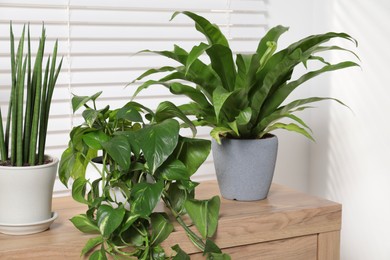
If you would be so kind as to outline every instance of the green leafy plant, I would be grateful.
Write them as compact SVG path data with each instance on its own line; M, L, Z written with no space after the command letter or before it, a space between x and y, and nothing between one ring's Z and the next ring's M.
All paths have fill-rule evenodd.
M80 231L98 235L89 240L82 251L83 255L90 254L90 259L106 259L107 254L116 257L146 259L189 259L188 255L177 245L173 246L174 256L167 256L160 244L173 232L173 225L167 214L162 212L155 212L156 205L162 201L172 216L183 228L192 242L210 258L229 259L211 240L216 230L219 216L220 198L216 196L208 200L198 200L194 198L196 183L189 179L206 159L210 151L210 141L206 140L184 137L179 134L180 126L177 118L191 127L195 136L196 130L189 119L173 104L167 101L160 104L155 112L136 102L129 102L121 108L112 110L108 106L97 110L96 101L101 92L91 96L74 96L72 100L73 111L85 106L83 113L84 123L72 129L68 147L63 153L59 168L59 179L66 185L73 178L72 195L75 200L88 206L87 212L74 217L70 220ZM94 180L86 179L86 169L89 164L95 167L100 176ZM198 233L189 228L183 217L187 214L197 228ZM102 168L97 167L92 161L97 155L101 156Z
M50 109L53 92L62 64L62 58L57 68L56 65L58 42L56 41L53 51L52 57L47 59L45 70L42 69L46 36L44 27L42 27L42 34L40 39L35 61L34 66L32 66L31 54L30 31L28 26L27 37L27 55L24 57L25 33L25 26L23 30L16 53L15 52L14 37L11 24L10 29L11 57L11 65L12 83L5 132L3 128L1 110L0 108L0 160L2 165L18 166L44 164L45 162L45 146Z
M256 139L265 137L267 133L277 129L283 129L297 132L311 139L310 128L294 113L310 108L310 104L316 102L324 100L334 100L342 104L339 100L333 98L313 97L295 100L287 104L283 104L287 97L301 84L323 73L359 65L353 61L343 61L333 65L319 55L334 50L349 52L357 57L355 53L336 45L327 46L323 44L334 38L344 39L357 44L356 40L347 34L330 32L323 34L309 36L294 43L284 49L277 51L277 42L279 37L289 29L282 26L271 28L260 41L254 54L238 54L234 56L227 40L218 27L202 17L191 12L186 11L173 13L172 19L181 13L192 19L195 23L195 28L206 37L207 43L203 42L195 46L188 52L175 44L173 51L144 51L155 53L177 61L179 66L166 66L156 69L150 69L137 78L133 83L156 73L165 73L165 76L157 80L148 80L139 86L135 94L152 85L158 84L168 88L171 93L188 97L193 101L179 107L185 114L197 116L194 124L212 126L211 136L220 142L220 137L243 139ZM320 69L312 70L303 74L296 79L292 79L295 68L301 64L307 68L310 62L316 62L323 65ZM201 57L203 53L207 54L209 64L205 63ZM282 123L280 119L290 119L292 123Z

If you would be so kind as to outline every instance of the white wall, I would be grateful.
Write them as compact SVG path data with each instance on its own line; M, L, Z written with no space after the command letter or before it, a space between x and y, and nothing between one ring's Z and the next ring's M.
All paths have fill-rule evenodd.
M335 30L348 32L359 40L359 46L357 51L362 61L362 70L355 69L333 74L330 80L329 94L340 98L351 107L353 113L334 104L321 107L320 116L312 116L312 121L315 126L314 130L317 134L317 144L310 145L310 177L309 188L310 192L343 203L342 244L342 259L364 260L368 259L383 260L390 260L390 249L388 235L390 231L390 169L389 165L390 147L390 127L388 112L390 108L389 65L390 51L388 47L390 38L390 2L386 0L365 1L361 0L335 0L328 2L332 7L330 28Z
M390 108L389 67L390 51L388 47L390 38L390 2L386 0L365 1L361 0L334 0L322 1L296 0L292 1L270 0L270 21L275 24L282 23L290 26L291 37L330 31L345 31L359 40L359 46L356 50L361 59L362 69L350 69L329 74L315 80L297 95L309 94L323 96L332 96L340 99L350 106L351 111L335 103L322 103L307 116L314 132L316 142L307 144L288 133L283 133L282 142L288 143L281 153L282 161L277 162L285 164L287 156L302 159L287 163L295 169L307 167L307 180L303 180L304 174L298 175L296 181L301 181L301 187L307 186L309 192L343 204L343 219L341 239L341 259L346 260L390 260L390 249L388 237L390 230L390 169L389 161L390 151L390 123L387 119ZM294 181L289 171L279 165L278 182L287 184ZM334 53L331 58L335 60L342 58L339 53ZM298 149L295 145L303 145ZM353 48L351 43L348 47Z

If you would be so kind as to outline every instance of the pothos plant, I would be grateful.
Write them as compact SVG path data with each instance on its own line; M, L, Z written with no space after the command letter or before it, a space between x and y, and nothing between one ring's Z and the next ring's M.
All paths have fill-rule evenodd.
M358 58L354 52L336 45L324 45L333 38L350 41L357 45L356 40L347 34L331 32L309 36L291 44L287 48L277 51L277 43L280 36L287 31L287 27L277 26L270 29L259 42L256 50L251 54L233 54L227 39L216 24L212 24L206 19L191 12L186 11L173 13L172 19L181 13L192 19L195 23L195 28L206 37L207 42L201 42L188 52L175 44L173 51L156 51L144 50L161 55L178 62L179 66L167 66L148 70L131 83L142 80L155 73L164 73L163 77L157 80L151 79L144 82L139 86L135 94L152 85L162 85L169 89L171 93L188 97L193 101L179 107L185 114L197 116L194 124L212 126L211 136L219 142L221 137L240 139L259 139L265 137L267 133L277 129L284 129L302 134L313 140L310 129L295 113L311 107L312 103L324 100L334 100L342 104L339 100L327 97L311 97L292 101L284 103L287 97L298 87L305 82L321 74L359 65L352 61L343 61L333 64L327 61L321 55L333 50L337 51L350 52ZM304 73L297 73L295 69L300 65L307 68L314 62L321 66ZM282 123L281 119L290 119L292 123ZM296 78L292 80L293 73Z
M154 211L157 204L162 201L170 213L186 232L189 239L210 259L231 259L224 253L211 240L217 228L220 200L217 195L209 200L198 200L194 198L196 183L190 179L207 157L210 151L210 141L180 136L180 125L176 118L191 126L194 136L197 131L189 119L172 103L164 102L159 105L155 112L137 102L130 102L121 108L113 110L108 106L97 110L96 101L101 92L91 96L74 96L72 100L73 111L86 107L82 114L84 121L81 125L74 127L70 134L69 146L62 154L59 170L60 179L65 186L72 179L72 195L75 200L88 206L86 213L72 217L71 222L82 232L96 234L96 237L89 239L82 251L83 255L90 255L90 259L106 259L107 254L115 258L162 259L189 259L188 255L177 245L172 246L174 254L168 255L160 244L173 232L173 225L166 213ZM100 177L92 181L86 178L86 167L90 164L99 171ZM199 232L193 231L183 219L184 215L188 215ZM102 169L98 168L92 161L98 154L102 157Z

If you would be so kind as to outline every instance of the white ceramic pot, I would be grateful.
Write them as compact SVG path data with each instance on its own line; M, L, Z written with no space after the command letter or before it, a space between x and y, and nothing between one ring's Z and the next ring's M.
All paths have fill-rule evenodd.
M29 234L43 231L48 228L56 215L52 211L52 200L53 188L58 166L58 158L52 157L52 162L44 165L23 167L16 167L0 166L0 232L12 234L14 229L14 234ZM26 227L24 232L22 226Z
M263 139L221 139L221 146L212 139L212 149L215 169L220 190L223 197L228 199L244 201L261 200L267 197L273 177L277 154L278 140L275 135L271 135Z

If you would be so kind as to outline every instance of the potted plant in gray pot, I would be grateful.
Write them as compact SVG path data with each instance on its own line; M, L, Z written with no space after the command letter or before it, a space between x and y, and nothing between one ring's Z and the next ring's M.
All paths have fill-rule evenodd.
M240 54L234 55L227 40L218 27L202 17L190 12L175 12L172 18L181 13L195 21L196 29L206 36L207 41L193 47L189 52L176 45L173 51L151 51L179 62L179 66L166 66L156 69L150 69L131 83L157 73L165 73L165 77L155 80L147 80L140 85L135 93L135 96L143 89L156 84L169 88L170 92L177 95L185 95L193 101L179 107L185 114L197 116L193 124L212 127L211 134L213 141L212 147L217 177L222 196L229 199L246 200L257 200L266 198L273 176L278 144L277 137L270 132L281 129L297 132L313 140L310 129L295 113L310 108L312 103L324 100L334 100L342 104L339 100L328 97L311 97L283 103L287 97L301 84L323 73L358 66L355 62L347 61L331 64L319 55L333 50L350 52L357 57L353 52L336 45L323 45L333 38L345 39L357 44L356 40L347 34L330 32L323 34L309 36L291 44L287 48L277 51L278 38L289 29L280 25L270 29L260 41L254 54ZM301 64L307 68L313 62L320 63L321 67L302 74L294 79L292 77L296 67ZM207 59L200 59L201 54L207 54ZM288 123L280 121L288 118Z
M17 235L41 232L49 227L56 217L56 213L51 212L51 206L53 187L57 170L58 159L45 154L45 146L50 108L53 92L61 68L62 60L57 67L56 61L57 53L57 41L55 44L52 57L47 59L45 70L42 69L46 35L43 27L34 65L32 67L30 32L29 27L27 33L27 47L25 46L25 32L24 28L15 54L14 37L11 25L10 31L11 55L11 69L12 79L11 92L8 107L8 113L5 126L3 126L3 118L0 111L0 232ZM25 57L23 48L27 48L27 53Z
M68 148L63 152L59 168L60 180L66 185L73 179L72 195L75 200L88 206L86 213L75 216L70 220L81 232L97 235L88 241L82 251L82 255L89 255L91 259L107 259L107 254L115 258L134 259L168 259L168 253L160 246L173 230L172 221L178 221L192 242L211 259L231 259L213 243L212 238L216 230L219 216L220 200L218 196L205 200L198 200L193 197L197 183L191 181L191 177L206 159L211 149L209 140L183 137L179 134L180 124L175 118L180 119L191 127L195 136L196 129L188 118L171 102L163 102L153 111L136 102L130 102L118 109L111 110L109 106L99 109L95 105L100 92L92 96L73 96L72 103L74 112L84 106L83 116L84 122L71 130ZM97 155L101 155L102 167L97 167L98 178L91 179L86 176L87 166L93 162ZM177 245L172 245L173 259L189 259L188 255ZM188 228L189 222L185 215L189 216L199 233ZM162 212L157 209L160 202L167 207Z

